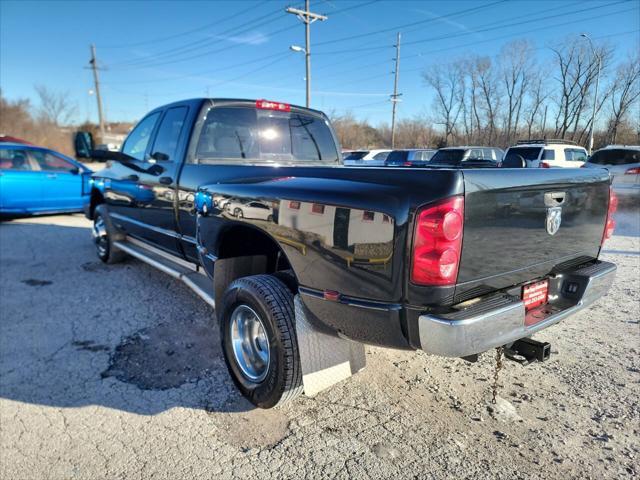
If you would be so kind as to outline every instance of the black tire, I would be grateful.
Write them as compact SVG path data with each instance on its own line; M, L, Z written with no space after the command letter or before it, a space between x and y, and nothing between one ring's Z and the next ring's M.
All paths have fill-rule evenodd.
M115 234L108 215L106 205L100 204L95 209L93 216L94 223L93 228L93 236L96 247L96 252L99 259L105 263L110 264L114 264L122 261L126 258L126 254L113 245ZM102 238L102 234L97 231L101 221L104 228L104 232L107 238Z
M282 281L271 275L256 275L238 279L232 282L225 292L221 306L219 319L222 348L227 366L235 383L240 391L251 403L261 408L270 408L281 405L292 400L303 392L302 373L295 330L295 319L293 295ZM270 361L263 381L253 381L244 374L235 357L231 337L231 314L241 305L247 306L257 313L266 332L269 347Z
M238 208L238 209L235 210L235 215L236 217L241 219L244 218L244 215L242 210Z

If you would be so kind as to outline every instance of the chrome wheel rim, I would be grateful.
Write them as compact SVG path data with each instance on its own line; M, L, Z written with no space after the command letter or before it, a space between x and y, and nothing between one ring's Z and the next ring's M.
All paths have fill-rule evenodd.
M99 215L94 221L93 229L92 234L96 247L99 256L105 256L107 252L108 242L107 232L105 224L103 218Z
M235 361L244 376L251 382L258 383L264 380L268 372L270 363L270 352L268 338L263 324L258 314L247 305L242 304L237 306L231 314L230 327L231 342Z

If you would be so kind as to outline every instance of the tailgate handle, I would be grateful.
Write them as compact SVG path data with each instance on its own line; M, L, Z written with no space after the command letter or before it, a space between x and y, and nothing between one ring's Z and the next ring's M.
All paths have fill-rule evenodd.
M550 207L562 205L565 201L566 193L564 192L548 192L544 194L544 199L545 205Z

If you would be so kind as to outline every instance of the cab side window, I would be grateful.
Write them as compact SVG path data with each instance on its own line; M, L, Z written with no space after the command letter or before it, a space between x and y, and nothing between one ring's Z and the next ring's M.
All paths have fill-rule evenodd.
M542 160L555 160L555 151L550 149L544 149L543 151ZM566 159L569 160L569 158Z
M160 124L152 150L151 157L157 160L168 161L176 161L177 151L188 109L187 107L175 107L167 110Z
M146 150L152 133L160 115L160 111L146 117L132 130L122 147L122 152L129 156L141 161L143 161Z

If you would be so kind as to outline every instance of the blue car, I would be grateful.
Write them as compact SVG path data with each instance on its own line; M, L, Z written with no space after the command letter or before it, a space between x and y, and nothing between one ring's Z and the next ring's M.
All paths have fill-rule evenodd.
M88 197L91 189L89 182L92 171L80 163L55 151L35 146L15 143L0 143L0 215L9 216L27 214L38 214L82 211L83 204Z

